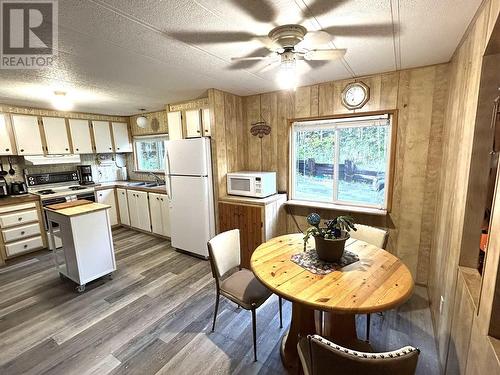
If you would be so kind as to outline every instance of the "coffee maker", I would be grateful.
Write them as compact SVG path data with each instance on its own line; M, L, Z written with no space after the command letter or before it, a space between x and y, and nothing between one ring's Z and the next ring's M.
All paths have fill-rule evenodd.
M92 177L92 173L91 166L89 165L79 165L78 167L77 165L77 170L80 184L83 185L87 185L94 184Z

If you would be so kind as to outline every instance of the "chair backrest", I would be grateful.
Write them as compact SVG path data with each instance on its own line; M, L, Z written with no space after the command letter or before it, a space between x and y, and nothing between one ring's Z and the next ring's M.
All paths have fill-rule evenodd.
M356 224L355 227L358 230L349 232L351 238L352 238L364 241L380 248L385 249L387 242L388 236L388 232L385 230L370 226L360 224Z
M413 347L407 346L395 351L380 353L370 353L351 350L335 344L317 335L309 336L311 375L322 375L331 374L333 368L337 374L350 375L414 375L420 351Z
M220 278L230 270L240 265L240 236L239 229L235 229L218 234L208 242L209 256L215 278Z

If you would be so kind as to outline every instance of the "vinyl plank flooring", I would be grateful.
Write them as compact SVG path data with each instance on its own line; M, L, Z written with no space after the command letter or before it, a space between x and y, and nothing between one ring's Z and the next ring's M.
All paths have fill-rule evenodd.
M67 280L60 280L52 264L52 254L47 252L37 253L34 258L15 261L0 269L0 369L1 375L20 374L175 374L287 374L280 361L279 349L281 338L290 319L291 303L284 302L284 329L279 328L277 296L270 298L257 312L258 363L253 362L253 351L250 312L236 308L235 304L221 297L215 333L210 332L215 299L215 286L208 262L172 250L169 241L125 228L117 228L113 233L118 268L112 280L100 280L90 284L84 294L75 293L73 284ZM382 351L410 344L420 347L422 351L417 374L439 374L426 289L417 286L414 296L397 310L372 315L372 344L375 349ZM361 338L365 336L365 317L361 315L358 319L358 333Z

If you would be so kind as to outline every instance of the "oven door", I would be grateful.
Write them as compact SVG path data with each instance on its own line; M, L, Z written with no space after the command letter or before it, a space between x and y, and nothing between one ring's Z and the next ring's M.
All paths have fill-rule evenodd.
M93 192L89 192L85 193L79 194L76 195L77 199L81 199L88 200L94 202L96 202L95 193Z

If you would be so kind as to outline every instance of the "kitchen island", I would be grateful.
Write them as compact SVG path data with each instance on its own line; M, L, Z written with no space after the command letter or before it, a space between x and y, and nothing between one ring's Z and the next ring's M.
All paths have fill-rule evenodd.
M84 200L75 201L52 205L45 208L49 225L49 236L55 236L53 229L54 224L60 227L58 234L62 243L62 247L53 251L56 265L61 278L67 278L77 283L77 292L84 292L86 283L110 274L116 270L116 265L108 210L111 206Z

